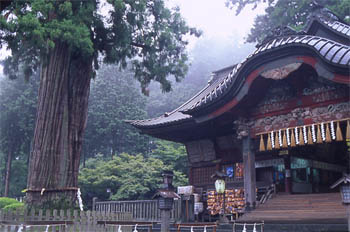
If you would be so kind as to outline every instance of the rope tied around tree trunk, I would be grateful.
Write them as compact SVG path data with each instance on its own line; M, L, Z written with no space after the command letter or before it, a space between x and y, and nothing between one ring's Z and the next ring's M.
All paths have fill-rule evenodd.
M39 189L27 189L23 192L40 192L42 196L44 192L55 192L72 191L77 191L81 188L75 187L68 187L64 188L50 189L43 188Z

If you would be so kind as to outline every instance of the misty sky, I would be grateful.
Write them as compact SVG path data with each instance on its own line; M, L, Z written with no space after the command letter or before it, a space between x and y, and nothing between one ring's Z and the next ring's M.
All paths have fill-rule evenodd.
M180 7L182 15L186 20L190 26L196 26L204 32L203 36L216 37L220 38L220 39L240 38L240 43L242 43L253 24L256 14L264 14L264 5L260 4L254 11L251 10L251 6L246 7L237 17L235 14L235 9L231 10L225 6L226 0L169 0L167 3L171 5L177 5Z
M259 7L253 11L252 11L250 6L243 10L239 16L235 16L235 10L231 10L225 7L225 0L167 0L165 3L171 7L176 5L180 7L182 15L186 20L190 26L194 26L203 31L203 35L202 38L209 37L222 41L243 43L244 39L248 33L253 24L254 19L257 14L262 14L264 9L264 5L259 5ZM0 59L2 59L9 54L3 48L0 52ZM190 38L190 46L194 45L198 39ZM240 40L238 41L232 41L234 38ZM2 72L2 68L0 65L0 72Z

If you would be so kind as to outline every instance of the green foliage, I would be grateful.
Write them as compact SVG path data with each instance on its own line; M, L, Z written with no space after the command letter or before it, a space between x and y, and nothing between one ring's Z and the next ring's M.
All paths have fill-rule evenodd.
M6 59L4 72L14 78L17 74L19 64L23 64L25 72L29 76L41 63L45 64L46 58L57 42L66 44L71 54L80 59L94 60L95 68L98 68L98 55L102 54L104 62L120 64L120 67L125 68L130 60L135 76L140 81L143 92L147 93L147 87L152 79L160 83L164 91L168 91L172 88L167 78L169 74L179 80L184 76L187 70L187 55L185 49L187 42L183 37L187 34L201 35L196 29L188 27L179 12L178 8L168 9L163 0L144 0L138 1L116 0L109 0L104 3L94 0L60 1L34 0L30 1L13 0L0 16L0 44L6 43L12 52L12 56Z
M8 205L3 208L4 211L18 211L23 213L25 210L25 204L21 202L16 202L18 203L13 203Z
M179 171L183 173L187 173L187 156L184 145L164 140L158 140L154 143L156 143L156 147L152 152L150 157L152 157L163 161L164 164L168 166L173 170L175 170Z
M174 171L174 186L179 186L188 185L188 163L187 154L184 145L164 140L156 140L155 145L156 143L156 148L152 151L150 157L161 160L167 168L166 169Z
M82 190L83 198L87 205L92 201L92 197L97 197L102 200L110 199L115 200L123 200L150 199L159 187L162 180L161 173L165 170L173 170L175 175L174 182L175 186L188 185L188 179L186 174L187 170L187 157L183 145L178 144L165 141L156 141L156 147L151 153L149 157L145 157L141 155L130 155L125 153L115 156L111 159L107 159L100 155L95 158L87 160L85 168L82 168L79 175L79 185ZM111 194L107 193L107 188L111 189Z
M3 208L12 204L16 204L21 203L15 199L11 198L4 197L0 197L0 209L4 209Z
M236 14L240 13L242 9L248 5L254 5L253 9L259 4L263 2L268 2L268 6L265 10L265 14L256 17L254 25L247 38L247 42L261 42L268 32L278 26L290 26L296 29L301 29L310 14L313 10L313 0L239 0L227 0L227 7L236 8ZM318 0L317 3L330 9L342 20L349 20L350 12L350 1L346 0Z
M114 156L111 160L105 160L100 157L94 158L87 161L86 167L81 169L79 177L79 185L82 189L83 199L89 203L94 195L100 199L108 199L109 195L106 191L107 187L111 189L111 199L117 200L128 199L147 199L151 198L161 181L161 173L165 167L162 161L152 158L145 158L141 155L132 156L126 153L123 153L118 156Z

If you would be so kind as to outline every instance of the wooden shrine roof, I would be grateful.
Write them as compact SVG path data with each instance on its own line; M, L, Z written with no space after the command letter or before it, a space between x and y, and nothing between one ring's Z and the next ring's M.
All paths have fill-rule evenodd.
M247 94L251 84L259 75L272 69L292 64L300 64L305 63L311 65L319 75L332 81L344 84L350 84L349 72L350 68L350 47L346 44L328 38L317 36L315 29L311 29L315 23L319 23L329 31L335 32L342 37L344 41L350 40L350 26L335 20L326 21L324 17L314 17L302 32L293 32L289 28L287 33L281 33L276 36L272 37L260 44L254 52L249 55L241 63L214 72L214 77L205 87L189 100L173 111L152 119L128 121L131 125L143 130L162 128L169 126L175 126L186 123L192 125L212 119L232 108Z

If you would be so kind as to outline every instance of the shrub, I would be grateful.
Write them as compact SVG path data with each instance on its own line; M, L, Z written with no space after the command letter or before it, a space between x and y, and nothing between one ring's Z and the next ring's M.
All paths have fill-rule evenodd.
M0 209L2 209L8 205L14 204L15 203L20 203L20 202L12 198L2 197L0 197Z
M25 204L21 202L16 202L18 203L13 203L4 207L3 210L6 211L14 211L19 210L20 212L24 212L25 206Z

